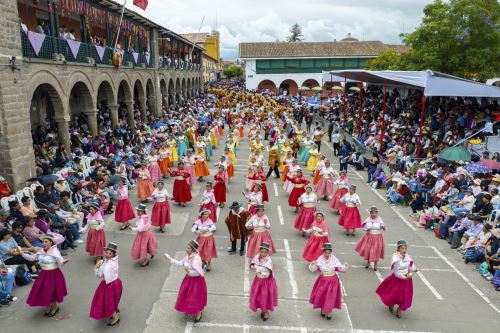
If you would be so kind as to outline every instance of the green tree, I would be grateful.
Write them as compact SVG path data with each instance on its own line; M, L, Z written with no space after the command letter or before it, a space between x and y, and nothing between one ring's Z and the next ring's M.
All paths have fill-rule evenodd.
M289 30L290 34L291 35L287 37L287 42L302 42L303 40L302 28L301 27L299 24L295 23L295 24L291 26Z
M243 69L239 66L232 65L227 67L223 70L223 75L227 78L234 78L241 77L243 74Z
M377 54L377 58L369 61L369 70L402 70L401 59L401 52L400 52L394 48L387 48Z
M411 47L410 51L401 55L401 68L409 70L418 70L429 69L471 79L483 81L500 73L500 3L496 0L451 0L447 2L436 0L431 4L427 5L424 9L424 15L421 25L413 32L402 35L404 43Z

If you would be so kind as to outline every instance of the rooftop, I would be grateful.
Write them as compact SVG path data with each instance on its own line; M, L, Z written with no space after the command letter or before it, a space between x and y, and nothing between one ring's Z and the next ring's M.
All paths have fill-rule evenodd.
M395 48L402 53L409 48L402 45L393 45L385 44L380 41L358 41L357 39L348 37L338 42L274 42L242 43L239 44L239 58L282 58L305 57L329 57L352 56L375 56L381 51L390 47Z
M206 41L207 33L186 33L184 34L180 34L181 36L190 41L196 44L202 44L206 43Z

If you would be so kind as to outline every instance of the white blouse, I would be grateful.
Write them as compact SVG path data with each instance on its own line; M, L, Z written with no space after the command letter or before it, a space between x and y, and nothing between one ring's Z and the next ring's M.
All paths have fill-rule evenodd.
M360 198L359 198L358 194L354 193L354 194L347 193L339 200L342 202L348 204L353 204L357 206L360 206L361 204Z

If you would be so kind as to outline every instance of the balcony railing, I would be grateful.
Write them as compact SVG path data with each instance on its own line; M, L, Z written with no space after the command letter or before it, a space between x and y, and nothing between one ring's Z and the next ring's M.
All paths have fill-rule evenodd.
M186 71L199 71L201 70L201 66L199 64L195 64L187 61L183 61L173 60L167 57L160 57L160 68L177 70Z
M21 37L23 56L26 59L65 60L68 62L85 63L94 63L100 65L112 65L113 48L105 47L101 60L95 46L85 43L81 43L75 57L68 44L67 40L60 38L50 36L46 36L37 55L33 48L25 32L21 30ZM135 62L132 52L123 52L123 67L134 68L146 67L150 68L154 68L154 60L151 55L148 65L145 53L139 53Z

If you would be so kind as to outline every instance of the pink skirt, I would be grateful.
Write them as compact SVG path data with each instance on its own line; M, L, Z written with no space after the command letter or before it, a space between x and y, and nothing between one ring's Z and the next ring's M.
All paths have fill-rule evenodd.
M124 223L134 219L136 217L130 201L129 199L123 199L118 201L115 210L115 221L120 223Z
M217 209L215 204L211 202L210 203L201 205L200 207L200 211L204 208L209 210L210 212L209 218L215 223L217 222Z
M190 183L191 185L196 183L197 182L197 178L195 173L195 169L194 166L188 166L190 167L186 167L186 168L190 175Z
M271 274L268 278L259 278L256 276L253 281L250 292L250 307L251 311L255 312L259 309L263 312L273 311L278 304L278 291L276 281Z
M384 240L382 234L370 234L368 233L363 236L355 247L355 251L367 261L370 262L376 262L380 260L380 259L384 259Z
M39 276L35 279L26 302L31 306L41 306L45 307L50 305L52 302L62 303L64 298L67 294L66 282L62 271L58 268L51 270L42 270Z
M317 260L319 256L321 256L323 252L322 250L323 244L328 243L329 243L329 238L326 236L319 236L311 235L303 251L303 257L306 261L311 262Z
M156 162L151 165L148 168L150 174L151 180L154 183L158 182L161 179L162 175L160 167L158 163Z
M288 199L288 203L290 207L297 207L301 206L297 203L297 201L302 194L306 192L305 191L304 187L294 187L290 194Z
M405 280L397 278L393 273L381 282L381 283L377 289L376 292L379 296L382 302L388 307L398 305L401 310L404 311L411 307L413 295L413 286L412 279Z
M207 261L205 262L211 261L212 258L217 258L217 256L216 243L213 235L211 235L206 237L202 236L199 236L196 241L198 242L199 246L198 251L202 261Z
M170 210L170 206L168 201L163 201L165 202L156 202L152 209L151 222L152 225L158 227L162 227L166 225L167 224L171 224Z
M103 229L99 230L94 229L90 229L87 236L86 243L86 252L88 252L90 256L97 256L99 257L103 255L103 250L106 245L106 240L105 233Z
M91 303L90 318L97 320L106 319L110 318L113 314L115 312L119 310L119 304L121 297L123 288L121 279L117 278L117 279L107 285L105 280L102 280L95 292Z
M181 284L175 306L175 309L180 312L190 315L195 315L202 311L206 307L207 303L207 288L205 280L203 276L192 276L186 275Z
M269 254L270 256L277 252L270 234L268 230L261 232L252 232L249 238L247 248L247 258L254 258L259 252L260 245L264 242L269 244L270 246Z
M330 208L337 210L341 210L342 209L344 205L340 200L348 191L348 189L344 188L340 189L338 189L334 194L332 199L330 202Z
M328 180L321 178L316 188L316 194L318 198L322 198L324 196L330 197L333 193L333 182L330 180L332 179Z
M294 222L294 226L297 230L302 231L303 227L305 230L310 229L315 219L316 207L306 208L308 207L302 207Z
M157 251L157 242L155 237L151 230L145 230L147 231L138 232L134 240L131 250L131 260L145 260L148 254L152 256L156 255Z
M333 276L326 276L320 275L317 279L312 289L311 294L309 300L310 304L312 304L314 309L320 308L324 313L328 314L334 309L341 309L342 299L341 288L339 279L337 275Z
M359 210L357 207L352 207L344 206L341 211L341 213L339 217L338 222L339 225L344 227L344 229L354 229L361 228L362 224L360 215Z

